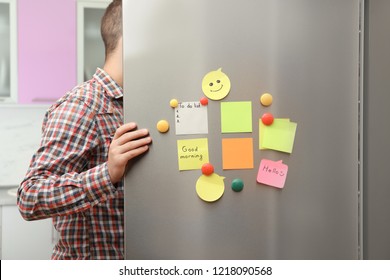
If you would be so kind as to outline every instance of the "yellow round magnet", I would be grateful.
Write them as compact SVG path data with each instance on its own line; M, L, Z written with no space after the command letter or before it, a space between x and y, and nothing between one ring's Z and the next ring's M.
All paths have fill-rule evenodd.
M268 93L264 93L260 98L260 101L263 106L267 106L266 107L271 105L273 101L273 99L272 95Z
M207 202L212 202L216 201L220 198L221 198L224 192L225 188L224 181L225 177L220 176L216 173L212 173L212 174L207 176L205 175L201 175L197 181L196 186L196 191L198 196L203 200Z
M170 101L170 105L172 108L176 108L178 105L178 100L176 99L171 99Z
M157 124L157 130L162 133L166 133L169 129L169 125L168 121L164 120L160 120Z

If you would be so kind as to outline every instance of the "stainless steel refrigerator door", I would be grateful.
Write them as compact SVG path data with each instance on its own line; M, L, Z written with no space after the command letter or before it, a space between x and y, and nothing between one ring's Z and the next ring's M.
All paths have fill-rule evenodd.
M136 160L129 166L125 181L125 243L127 259L358 259L358 212L358 155L359 44L359 0L293 0L132 0L123 2L124 36L124 98L125 122L134 121L141 127L149 128L153 141L150 151ZM175 135L175 111L168 104L173 97L181 101L197 101L203 95L201 85L204 74L220 68L231 78L231 89L229 95L221 101L208 101L208 133L201 135ZM208 138L210 160L217 174L225 177L225 194L215 203L207 203L198 198L194 188L202 171L178 171L177 139ZM298 125L292 154L269 150L259 150L259 118L266 112L270 112L277 118L288 118ZM253 138L254 168L242 170L222 170L221 138L248 137ZM220 103L230 101L252 101L253 132L222 135ZM261 159L281 160L290 167L284 189L266 186L255 182ZM258 99L265 92L272 93L274 100L271 107L262 107ZM156 123L165 118L171 125L169 132L164 134L157 132ZM244 179L244 191L236 193L230 187L234 178Z
M389 240L390 232L390 221L389 217L390 209L390 191L388 179L389 172L388 170L390 154L389 144L390 140L390 127L387 122L390 118L390 113L389 109L390 101L390 93L389 95L390 82L389 78L390 72L390 58L389 54L390 38L389 28L390 22L389 16L390 12L390 1L366 0L365 21L366 30L365 59L365 64L364 133L364 220L364 259L369 259L376 260L381 259L390 260L390 244Z

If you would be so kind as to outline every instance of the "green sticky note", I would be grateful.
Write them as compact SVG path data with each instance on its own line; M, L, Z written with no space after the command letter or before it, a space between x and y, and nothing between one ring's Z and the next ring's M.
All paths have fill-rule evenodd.
M221 133L235 133L248 132L252 132L252 103L249 101L244 101L240 102L221 102Z
M259 122L259 149L262 150L268 149L264 147L263 146L263 135L267 134L268 133L266 132L271 130L268 130L269 126L263 124L263 123L260 117ZM290 122L290 119L277 119L278 121L276 122L283 121ZM270 132L272 135L272 129L271 132Z
M262 123L260 119L259 124L259 140L259 149L270 149L274 150L288 153L292 153L297 125L296 123L292 122L288 119L274 119L272 125L267 126Z
M202 165L209 162L208 142L208 138L198 138L200 139L177 140L178 156L178 160L179 170L192 170L201 169Z

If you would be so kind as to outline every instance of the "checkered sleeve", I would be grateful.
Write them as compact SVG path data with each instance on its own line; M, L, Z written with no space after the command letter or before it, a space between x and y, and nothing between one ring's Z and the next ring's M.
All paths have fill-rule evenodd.
M36 220L55 216L68 215L86 210L98 203L105 200L116 192L116 188L111 183L106 163L93 164L94 154L101 151L97 148L100 144L94 111L81 100L65 101L53 110L48 112L44 120L42 141L40 147L33 157L25 178L19 188L17 201L20 213L27 220Z

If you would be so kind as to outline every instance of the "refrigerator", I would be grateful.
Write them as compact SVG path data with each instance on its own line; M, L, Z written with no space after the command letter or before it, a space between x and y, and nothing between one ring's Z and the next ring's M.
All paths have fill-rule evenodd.
M125 255L127 259L352 259L361 259L361 120L361 60L363 32L361 27L364 1L353 0L123 0L124 106L125 122L135 121L139 128L148 128L153 141L148 152L129 163L125 179Z
M390 126L380 120L388 120L390 116L389 106L390 102L389 88L390 58L388 51L390 44L390 33L388 29L390 22L390 2L381 0L370 0L365 2L365 42L364 51L365 55L364 66L364 137L364 165L364 210L363 214L364 224L363 234L364 238L364 259L379 260L390 260L390 244L388 240L390 233L390 221L389 217L390 209L390 190L388 180L388 163L390 156L390 150L388 144L390 140Z

